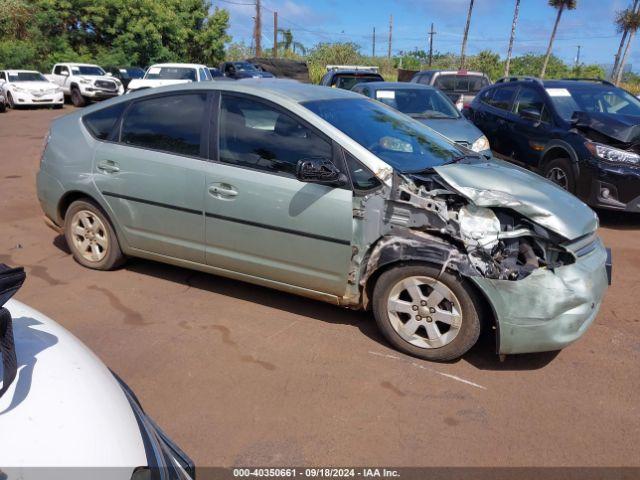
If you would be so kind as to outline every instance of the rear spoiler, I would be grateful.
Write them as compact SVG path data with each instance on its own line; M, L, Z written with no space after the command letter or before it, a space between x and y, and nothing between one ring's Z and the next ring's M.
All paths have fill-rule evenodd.
M0 391L0 397L2 397L14 380L17 374L17 360L14 340L11 313L2 306L17 292L24 282L26 275L22 267L12 268L4 264L0 264L0 350L2 359L3 371L3 382Z

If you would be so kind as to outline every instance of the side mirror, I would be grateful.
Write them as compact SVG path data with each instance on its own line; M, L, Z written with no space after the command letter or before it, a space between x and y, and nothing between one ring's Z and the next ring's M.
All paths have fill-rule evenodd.
M62 70L60 74L60 75L65 76L69 76L69 72L65 70Z
M106 76L111 77L113 76L113 73L112 72L108 72L107 71Z
M542 115L540 111L536 109L525 109L520 112L520 116L523 118L537 123L541 121L541 117Z
M303 182L323 184L325 185L340 186L345 185L348 181L347 176L341 172L332 162L324 158L306 158L298 161L296 168L296 175L297 179Z

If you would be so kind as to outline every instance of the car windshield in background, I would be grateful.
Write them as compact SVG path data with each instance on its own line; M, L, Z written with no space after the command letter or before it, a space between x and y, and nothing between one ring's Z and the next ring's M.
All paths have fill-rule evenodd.
M72 67L71 70L74 75L98 76L106 75L105 71L101 68L96 66L80 66L78 67Z
M340 75L335 77L334 85L338 88L346 89L347 90L351 90L356 84L369 82L384 81L379 75Z
M187 80L196 81L196 70L192 68L176 67L150 67L145 77L147 79L176 80Z
M145 73L143 69L139 68L127 68L125 69L120 69L120 72L122 76L122 78L127 79L139 79L143 78Z
M475 94L490 83L488 81L484 76L472 75L443 74L437 77L434 83L435 87L443 91L450 92Z
M258 69L252 64L244 62L238 62L233 64L236 70L239 71L258 71Z
M303 103L304 106L337 128L400 172L416 172L449 163L463 156L463 152L427 127L380 103L364 99L339 99L312 101Z
M377 90L374 97L379 101L401 112L417 118L432 118L455 119L460 118L460 113L442 93L436 90L428 89L409 89L404 88L395 90Z
M591 113L602 113L637 116L640 116L640 101L632 95L621 89L597 85L573 85L563 88L545 88L558 112L562 118L568 121L572 118L574 112L579 111Z
M38 72L19 72L13 73L9 72L8 74L9 82L46 82L48 81L43 75Z

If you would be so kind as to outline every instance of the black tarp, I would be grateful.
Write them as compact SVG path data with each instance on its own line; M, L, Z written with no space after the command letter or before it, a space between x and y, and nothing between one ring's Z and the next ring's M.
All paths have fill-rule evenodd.
M304 83L310 83L308 68L306 62L287 59L275 58L252 58L247 60L249 62L280 78L287 78L297 80Z

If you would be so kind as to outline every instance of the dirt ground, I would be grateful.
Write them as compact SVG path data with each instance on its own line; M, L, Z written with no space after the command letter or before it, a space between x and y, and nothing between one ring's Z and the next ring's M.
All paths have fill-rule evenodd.
M26 266L28 281L16 297L57 320L84 342L134 389L147 411L200 466L353 466L639 466L640 416L640 217L601 213L601 236L613 252L613 282L596 322L579 342L558 353L511 356L501 364L486 339L459 361L447 364L428 363L399 354L384 342L369 315L222 278L143 260L133 260L116 272L96 272L81 267L70 257L63 238L45 226L36 196L35 179L44 136L52 119L73 109L67 105L64 111L22 110L0 114L0 262Z

